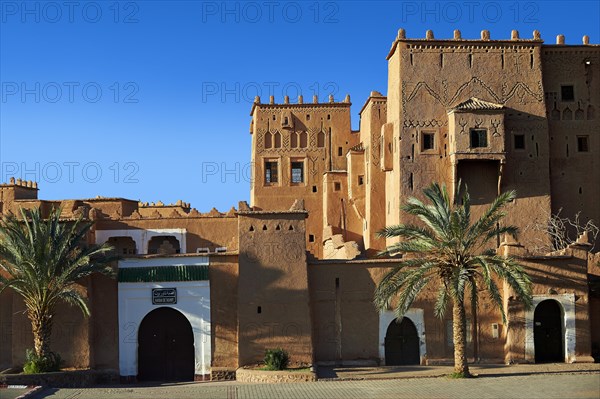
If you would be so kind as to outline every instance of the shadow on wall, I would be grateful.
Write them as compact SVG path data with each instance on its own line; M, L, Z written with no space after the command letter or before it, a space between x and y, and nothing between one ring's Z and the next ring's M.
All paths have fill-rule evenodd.
M308 294L305 281L300 278L290 282L290 274L274 267L264 266L258 262L253 269L252 281L248 281L250 276L239 278L245 280L238 291L239 299L239 359L240 365L249 364L262 361L266 349L281 347L290 354L290 364L303 363L311 363L312 354L311 341L311 328L309 319ZM288 286L297 288L283 288Z
M238 368L238 297L237 293L238 277L238 267L237 263L224 264L211 262L209 269L209 276L211 284L215 289L211 289L211 358L213 367L219 367Z
M359 264L338 265L327 263L328 264L309 264L309 285L313 330L313 340L316 362L323 362L362 361L376 364L379 359L378 345L379 331L379 314L373 303L373 295L375 288L375 282L367 267Z

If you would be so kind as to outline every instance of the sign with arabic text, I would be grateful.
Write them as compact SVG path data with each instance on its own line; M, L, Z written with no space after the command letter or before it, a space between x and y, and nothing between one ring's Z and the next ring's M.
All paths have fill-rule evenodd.
M157 288L152 290L152 305L177 304L177 288Z

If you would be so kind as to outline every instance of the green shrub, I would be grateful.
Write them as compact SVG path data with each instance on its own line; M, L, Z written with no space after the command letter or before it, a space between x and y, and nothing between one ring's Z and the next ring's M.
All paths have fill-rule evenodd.
M287 352L280 348L275 349L267 349L265 353L264 362L267 369L272 370L282 370L286 368L288 364L289 360L289 356Z
M26 361L23 367L24 374L32 374L48 372L60 371L60 366L62 362L60 355L54 352L50 352L45 356L38 356L33 349L26 349Z

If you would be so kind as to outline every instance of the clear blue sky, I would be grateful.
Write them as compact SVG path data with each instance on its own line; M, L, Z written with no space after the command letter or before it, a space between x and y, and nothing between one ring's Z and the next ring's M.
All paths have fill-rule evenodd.
M332 93L338 101L350 93L353 104L353 128L358 128L358 112L371 90L387 92L387 54L399 27L405 28L409 38L423 38L427 29L433 29L437 38L451 38L453 29L461 29L464 38L478 38L482 29L489 29L492 39L509 38L511 29L519 29L522 38L531 38L533 29L539 29L546 43L554 43L557 34L565 34L567 44L580 44L583 34L589 35L591 43L600 44L600 1L469 1L433 2L411 1L261 1L239 2L203 1L8 1L0 0L0 145L1 177L5 182L10 175L40 181L40 198L54 199L116 196L167 203L182 199L203 212L214 206L224 212L241 200L249 200L250 106L256 93L266 102L270 93L281 103L286 93L294 101L299 90L309 102L316 93L323 101Z

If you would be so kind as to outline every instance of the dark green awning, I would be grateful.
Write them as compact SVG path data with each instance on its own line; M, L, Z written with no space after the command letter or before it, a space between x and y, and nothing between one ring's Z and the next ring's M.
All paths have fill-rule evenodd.
M192 265L186 266L180 265L178 266L137 267L131 268L120 268L118 271L118 282L128 283L143 282L164 282L187 281L197 281L208 280L208 265Z

